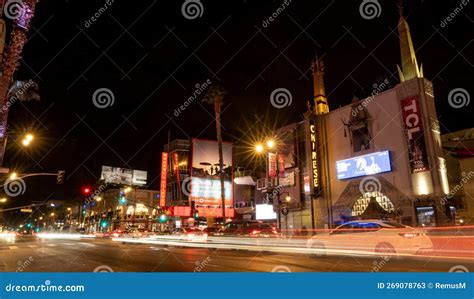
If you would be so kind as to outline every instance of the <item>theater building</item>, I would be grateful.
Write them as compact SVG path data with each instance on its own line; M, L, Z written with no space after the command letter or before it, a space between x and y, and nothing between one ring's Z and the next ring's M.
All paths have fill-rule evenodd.
M362 99L354 98L352 104L330 111L325 93L323 76L324 68L321 60L316 59L313 63L314 99L308 107L304 120L276 131L281 149L279 154L284 155L284 162L276 164L285 169L278 178L283 181L278 190L279 200L272 200L281 228L293 230L330 227L352 219L384 218L416 226L437 226L451 224L450 209L443 200L450 192L445 158L443 153L439 126L435 107L432 83L424 77L422 68L417 61L408 25L402 15L398 24L400 43L401 63L398 68L400 83L391 82L387 79L381 82L374 82L372 95ZM259 200L266 200L263 192Z

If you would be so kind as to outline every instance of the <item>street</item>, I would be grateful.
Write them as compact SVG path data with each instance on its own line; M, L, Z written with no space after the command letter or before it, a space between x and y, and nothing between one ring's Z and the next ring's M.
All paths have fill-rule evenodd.
M58 239L48 240L26 236L9 243L0 240L0 251L1 255L0 268L1 272L145 272L244 272L248 271L265 272L306 272L310 271L323 272L351 272L356 271L369 272L373 271L382 272L416 272L432 271L447 272L454 267L462 266L469 269L473 269L473 261L468 262L469 259L439 259L419 257L415 258L398 258L386 259L379 257L332 256L316 257L303 254L284 254L265 252L241 250L196 248L115 242L109 239Z

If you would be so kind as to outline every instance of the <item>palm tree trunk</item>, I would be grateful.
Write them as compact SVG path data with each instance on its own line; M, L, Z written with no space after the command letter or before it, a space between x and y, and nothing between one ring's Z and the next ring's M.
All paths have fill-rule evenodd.
M217 98L214 104L216 123L216 132L218 144L219 156L220 174L219 172L221 189L222 211L223 223L225 223L225 194L224 177L225 173L224 173L223 150L222 142L221 121L221 100Z
M10 42L8 46L5 50L2 62L3 73L0 77L0 155L0 167L3 161L6 146L7 130L8 110L9 106L7 103L8 99L7 97L8 91L13 80L13 76L18 66L23 48L27 40L27 34L30 26L30 22L34 15L37 0L23 0L22 4L28 12L16 20L11 22L15 23L10 36ZM1 1L0 5L3 12L3 6L5 1ZM21 26L18 26L20 21Z

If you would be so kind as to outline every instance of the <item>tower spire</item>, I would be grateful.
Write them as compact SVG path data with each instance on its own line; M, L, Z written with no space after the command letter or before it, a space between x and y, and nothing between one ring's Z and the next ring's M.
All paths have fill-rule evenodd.
M320 115L325 114L329 112L329 107L327 101L325 90L324 81L324 64L321 58L316 55L315 59L313 60L311 65L313 74L314 96L314 107L316 115Z
M403 15L403 7L400 1L399 8L400 18L398 24L399 37L400 41L401 64L401 68L397 65L398 73L399 71L400 81L403 82L415 78L419 78L423 77L422 67L419 69L416 57L410 32L409 26L406 20Z

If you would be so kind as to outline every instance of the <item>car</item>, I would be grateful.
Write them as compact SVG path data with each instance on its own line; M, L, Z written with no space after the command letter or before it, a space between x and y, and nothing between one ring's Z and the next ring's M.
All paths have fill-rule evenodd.
M207 227L201 230L209 236L218 236L223 234L221 232L222 228L217 226L213 226L211 227Z
M421 229L415 228L394 222L382 220L361 220L348 222L337 227L328 233L315 235L308 239L307 244L307 248L319 249L315 255L325 255L329 250L345 251L374 252L383 255L408 254L412 255L417 253L418 251L432 248L433 244L425 231Z
M281 235L278 229L274 226L268 223L264 223L259 221L234 221L227 223L221 231L222 236L235 236L258 237L280 237Z
M122 236L128 238L143 238L148 236L148 230L144 228L132 228L123 233Z
M181 240L186 241L207 241L208 234L204 232L197 228L187 227L181 227L179 228L175 228L171 233L171 237Z

